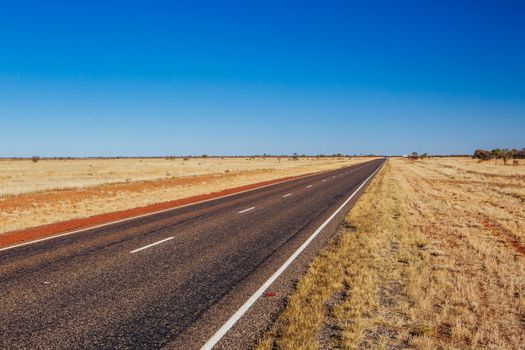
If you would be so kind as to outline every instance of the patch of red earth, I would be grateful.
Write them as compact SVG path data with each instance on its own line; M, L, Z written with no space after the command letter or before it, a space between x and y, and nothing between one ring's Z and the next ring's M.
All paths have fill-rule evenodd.
M47 237L75 230L86 229L91 227L137 216L157 212L163 210L175 208L179 206L196 203L202 201L240 192L276 183L308 176L312 174L304 174L306 175L292 176L251 184L211 193L198 195L165 202L158 203L146 206L119 211L95 215L90 217L69 220L5 233L0 235L0 247L5 247L33 240Z
M525 246L518 241L514 236L504 228L497 224L487 219L483 220L483 226L487 229L494 235L503 239L506 243L514 248L518 254L525 256Z

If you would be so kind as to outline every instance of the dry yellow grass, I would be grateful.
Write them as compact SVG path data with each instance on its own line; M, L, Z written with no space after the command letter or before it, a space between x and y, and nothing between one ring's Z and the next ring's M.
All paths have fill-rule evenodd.
M30 160L0 160L0 196L13 195L46 190L70 188L84 188L102 184L154 180L181 177L217 174L222 174L227 171L234 172L263 170L268 171L307 171L306 168L323 169L328 168L349 162L349 158L334 159L330 158L301 158L292 162L289 158L257 157L251 158L189 158L185 160L181 158L166 159L162 158L122 159L44 159L35 163Z
M0 233L34 226L148 205L150 204L219 191L230 188L289 176L334 169L368 160L367 158L301 158L294 160L285 157L279 158L191 158L187 160L179 159L88 159L44 160L34 163L29 160L0 160Z
M478 163L469 159L442 158L419 161L392 158L380 173L346 219L338 239L313 261L306 275L299 281L296 291L290 297L287 306L273 327L260 342L258 349L373 349L377 348L392 349L412 348L423 349L520 349L525 345L525 255L524 244L525 206L522 198L516 195L524 190L524 167L496 167L489 163Z

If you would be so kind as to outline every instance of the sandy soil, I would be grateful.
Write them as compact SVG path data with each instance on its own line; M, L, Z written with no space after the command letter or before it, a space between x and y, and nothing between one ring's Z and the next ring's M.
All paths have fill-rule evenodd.
M368 160L368 158L301 158L294 160L287 158L191 158L187 159L131 159L41 160L35 163L30 160L0 160L0 233L105 213L123 210L227 189L280 178L334 169Z
M273 327L260 342L259 349L406 349L519 349L525 344L525 181L525 166L494 165L494 161L481 163L465 158L437 158L424 160L390 159L341 225L339 238L316 258L290 298L284 311Z

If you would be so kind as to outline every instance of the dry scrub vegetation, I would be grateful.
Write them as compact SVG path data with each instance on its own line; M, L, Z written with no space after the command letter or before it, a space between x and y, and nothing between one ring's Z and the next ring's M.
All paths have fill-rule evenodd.
M71 219L79 218L203 194L278 178L334 169L368 160L367 158L299 158L295 160L291 158L256 157L252 158L178 158L166 159L160 158L130 159L77 159L53 160L41 159L36 162L29 160L0 160L0 233Z
M307 273L299 282L280 317L259 343L258 349L402 349L406 348L429 349L524 349L525 339L525 207L524 201L525 167L506 167L489 163L477 163L472 159L437 158L415 161L391 158L347 217L336 240L312 262Z

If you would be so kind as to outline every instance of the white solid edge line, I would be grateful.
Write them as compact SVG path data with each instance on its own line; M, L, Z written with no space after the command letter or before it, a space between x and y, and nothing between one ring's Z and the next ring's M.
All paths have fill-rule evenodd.
M282 181L246 190L200 201L186 204L170 208L126 218L105 223L80 229L31 241L0 248L0 252L24 246L33 244L82 232L107 226L154 215L178 209L189 206L196 205L237 195L240 194L256 190L272 186L300 179L322 174L323 172L300 176L296 178Z
M142 247L134 250L130 252L132 254L143 250L151 247L162 243L170 240L174 238L175 237L167 237L169 238L164 239L148 245Z
M240 214L247 212L254 209L256 207L251 207L246 209L245 209L238 212Z
M327 220L322 223L319 227L284 263L279 269L275 271L273 275L242 305L200 349L203 350L211 350L234 325L249 309L272 283L274 282L311 242L328 224L348 203L355 195L382 167L382 165L372 173L349 197Z
M289 193L282 196L284 198L292 195L292 193Z

